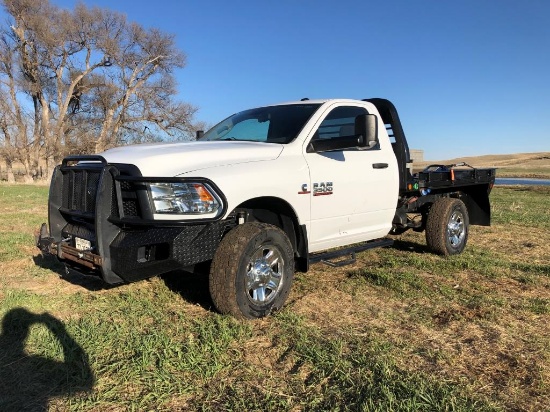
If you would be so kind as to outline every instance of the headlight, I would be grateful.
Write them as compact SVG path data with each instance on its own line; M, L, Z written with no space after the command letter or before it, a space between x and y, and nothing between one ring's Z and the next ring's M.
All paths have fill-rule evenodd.
M211 188L207 184L190 182L188 183L150 183L150 191L155 214L209 214L217 212L221 206L221 202L219 198Z

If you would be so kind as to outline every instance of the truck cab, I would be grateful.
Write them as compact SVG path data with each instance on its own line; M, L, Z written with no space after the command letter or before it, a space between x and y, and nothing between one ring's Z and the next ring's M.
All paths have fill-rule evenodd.
M275 145L283 148L277 158L269 161L227 166L218 166L202 170L201 174L216 182L221 188L230 187L227 191L230 210L252 199L273 198L286 203L295 211L298 225L305 225L308 235L309 253L385 236L391 229L399 187L397 163L385 128L376 128L381 121L376 107L369 102L345 100L314 101L310 100L257 109L246 115L240 114L223 122L204 135L200 142L218 141L230 138L236 141L243 139L261 142L264 146ZM286 130L293 112L306 111L316 108L306 123L296 126L296 130ZM358 141L360 136L367 138L366 119L370 115L372 140L368 144ZM228 129L227 123L238 122ZM359 119L365 124L358 124ZM289 141L288 137L296 135Z

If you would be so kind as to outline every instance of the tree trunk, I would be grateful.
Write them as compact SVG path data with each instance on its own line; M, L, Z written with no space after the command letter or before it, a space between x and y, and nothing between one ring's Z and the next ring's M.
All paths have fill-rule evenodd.
M10 161L6 161L6 167L7 179L8 183L15 183L15 176L14 176L12 163Z
M25 155L25 163L24 161L25 172L24 179L25 183L32 183L36 180L38 180L39 174L38 167L38 163L36 160L35 154L33 151L34 147L29 147Z
M114 115L114 108L109 108L106 114L104 122L102 126L102 129L98 138L95 145L95 153L99 153L103 152L106 148L107 144L107 135L110 131Z
M46 163L45 172L43 179L47 181L51 181L52 176L56 166L56 162L53 157L54 156L49 156L45 158Z

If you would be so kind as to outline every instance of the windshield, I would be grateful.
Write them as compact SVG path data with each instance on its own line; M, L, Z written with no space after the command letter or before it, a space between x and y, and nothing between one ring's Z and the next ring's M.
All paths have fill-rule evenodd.
M288 143L294 140L305 124L316 110L319 108L320 104L294 104L290 105L272 106L247 110L236 114L226 119L209 130L200 140L206 141L235 140L274 143Z

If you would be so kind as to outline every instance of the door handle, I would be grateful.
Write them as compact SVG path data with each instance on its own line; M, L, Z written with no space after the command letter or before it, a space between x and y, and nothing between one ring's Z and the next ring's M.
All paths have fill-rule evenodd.
M388 163L373 163L372 166L375 169L383 169L388 167Z

